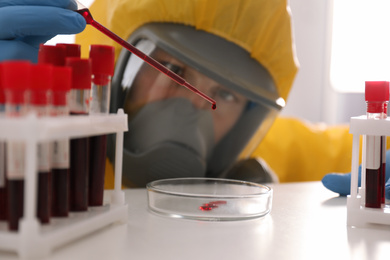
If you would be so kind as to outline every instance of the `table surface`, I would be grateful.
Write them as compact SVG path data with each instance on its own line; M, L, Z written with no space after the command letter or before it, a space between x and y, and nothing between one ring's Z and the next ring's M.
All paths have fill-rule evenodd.
M134 259L138 260L147 259L204 259L244 260L259 259L384 259L390 259L390 226L377 226L370 228L354 228L346 226L346 197L341 197L325 189L320 182L305 182L271 185L274 190L273 207L270 214L262 218L240 221L214 222L177 219L156 215L148 210L147 201L147 194L145 189L135 189L125 190L126 200L129 206L128 224L113 224L56 250L51 254L49 259ZM0 259L17 259L16 255L0 252Z

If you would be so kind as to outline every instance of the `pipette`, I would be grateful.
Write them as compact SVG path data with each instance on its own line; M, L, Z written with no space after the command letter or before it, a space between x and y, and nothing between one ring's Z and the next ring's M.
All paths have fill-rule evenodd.
M197 94L212 104L212 109L216 109L216 102L212 99L194 87L189 83L181 77L176 74L155 60L124 40L114 33L99 23L95 20L93 18L88 8L83 5L78 1L76 0L77 5L77 9L73 10L79 13L83 16L87 23L91 25L98 30L128 50L132 53L140 58L158 70L166 75L174 81L180 85L183 86Z

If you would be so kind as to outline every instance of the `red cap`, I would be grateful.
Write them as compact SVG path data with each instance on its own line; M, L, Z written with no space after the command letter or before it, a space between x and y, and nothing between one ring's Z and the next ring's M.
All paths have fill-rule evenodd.
M90 45L90 51L89 56L92 61L92 68L93 82L98 85L104 85L108 84L110 80L108 77L114 74L115 50L114 46L102 45Z
M365 84L365 97L367 104L367 112L370 113L386 113L387 115L387 101L389 101L389 82L387 81L366 81Z
M52 96L52 101L53 105L58 106L63 106L67 105L67 101L66 96L67 92L69 92L71 88L71 84L72 70L70 67L53 67L53 73Z
M91 60L89 59L83 59L75 57L68 57L65 62L66 66L71 67L72 69L72 81L71 88L74 89L91 89Z
M48 105L48 92L52 87L52 65L48 64L36 64L31 67L31 83L30 87L31 93L30 100L31 104L38 105Z
M1 64L0 62L0 104L4 104L5 102L5 97L4 88L3 84L1 80L3 72L2 68L3 66L2 62Z
M387 81L366 81L365 84L365 100L371 102L369 101L380 102L389 101L389 82Z
M62 46L45 45L41 44L39 49L38 56L38 63L42 63L51 64L57 66L65 66L66 48Z
M6 103L15 104L24 104L25 102L24 94L27 89L29 89L30 83L30 70L32 64L28 61L7 61L2 63L2 72L3 70L2 76L0 79L6 94Z
M66 57L81 57L81 45L77 44L76 44L59 43L55 45L57 46L61 46L65 47L66 51Z

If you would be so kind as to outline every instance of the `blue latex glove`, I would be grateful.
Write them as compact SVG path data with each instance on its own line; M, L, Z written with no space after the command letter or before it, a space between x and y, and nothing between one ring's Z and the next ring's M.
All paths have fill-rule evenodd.
M86 25L85 19L79 14L66 8L68 8L75 5L74 0L0 0L0 61L9 60L15 60L26 59L35 62L37 61L39 45L45 42L58 34L75 34L83 31Z
M333 174L328 174L323 177L322 182L325 187L334 192L338 193L342 196L345 196L350 194L350 189L351 173L345 174L341 174L331 173ZM385 193L386 199L390 199L390 151L389 149L386 153L386 178ZM359 166L358 184L360 188L361 182L361 166Z

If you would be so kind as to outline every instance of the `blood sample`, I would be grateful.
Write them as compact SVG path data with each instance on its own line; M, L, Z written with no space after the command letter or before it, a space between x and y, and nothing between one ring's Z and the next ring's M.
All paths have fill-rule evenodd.
M7 184L8 194L8 223L9 229L14 231L18 230L19 222L23 215L25 161L25 142L10 140L6 142L7 146L7 160L6 175L8 180ZM30 81L30 73L31 65L29 62L21 61L7 61L9 62L4 62L2 67L3 73L1 79L5 92L5 113L6 117L21 117L27 112L26 97L26 91L29 87Z
M384 188L385 184L386 142L386 136L366 136L366 181L365 206L371 208L381 208L381 204L384 203L385 190ZM367 81L365 84L365 97L367 105L367 119L372 120L377 120L386 119L387 115L387 107L389 99L389 82L385 81Z
M0 140L0 220L7 220L8 215L7 202L7 188L6 183L7 183L6 179L5 166L6 168L5 159L6 159L5 154L5 142L4 140ZM5 114L5 96L3 86L0 80L0 117L0 118L4 118ZM1 80L2 74L2 65L0 62L0 78Z
M53 142L52 159L52 191L51 195L52 199L51 204L51 213L53 217L64 217L68 216L69 210L69 154L69 139L61 139ZM68 96L71 86L71 68L67 67L53 67L52 101L51 116L57 117L69 115Z
M91 97L90 115L109 114L109 106L111 87L111 78L114 72L114 67L115 51L114 47L105 45L91 45L89 57L92 62L92 80ZM90 137L90 157L89 192L89 206L101 206L103 202L104 182L106 157L107 135L102 135L100 136L96 136Z
M221 205L224 205L228 203L225 201L210 201L212 202L202 204L199 208L200 210L205 211L209 211L215 208L217 208Z
M209 211L218 206L211 205L207 203L206 203L199 207L200 210L205 211Z
M87 8L77 1L79 10L74 10L79 13L83 16L87 23L91 25L98 30L137 56L158 70L166 75L178 84L183 86L200 96L212 104L212 109L216 109L216 102L212 99L194 87L178 75L173 72L149 56L142 52L132 45L127 42L111 31L93 19L93 18L88 8Z
M37 216L41 223L50 223L51 193L51 181L50 148L51 142L42 142L38 144L38 157L37 161L38 165L38 183L37 206ZM51 89L52 81L52 66L48 64L38 64L31 67L31 73L30 106L29 110L34 111L37 115L39 117L49 116L49 90Z
M89 162L89 138L85 137L70 140L70 169L69 174L70 186L69 207L70 211L86 211L88 208L88 184ZM90 102L91 76L91 59L82 59L74 57L68 57L65 62L66 66L72 67L72 79L69 104L70 114L82 116L88 115Z
M39 49L38 58L38 63L42 64L42 63L54 65L53 69L52 100L52 107L50 113L51 116L60 116L69 114L69 109L67 106L67 96L63 93L70 90L70 78L71 68L63 67L65 64L65 59L68 53L69 53L67 45L59 44L55 46L41 44ZM52 168L51 173L51 201L50 203L51 215L55 217L64 217L68 216L69 208L69 140L65 139L52 142L52 159L51 164ZM63 90L64 86L69 89Z
M68 56L80 56L80 46L76 44L58 44L54 46L48 45L40 45L38 59L38 63L42 63L54 65L53 69L52 96L52 105L50 113L51 116L62 116L69 115L68 98L68 94L70 90L71 80L71 68L65 67L65 58ZM51 215L54 217L64 217L68 216L69 210L69 140L67 139L53 141L52 145L51 196Z

